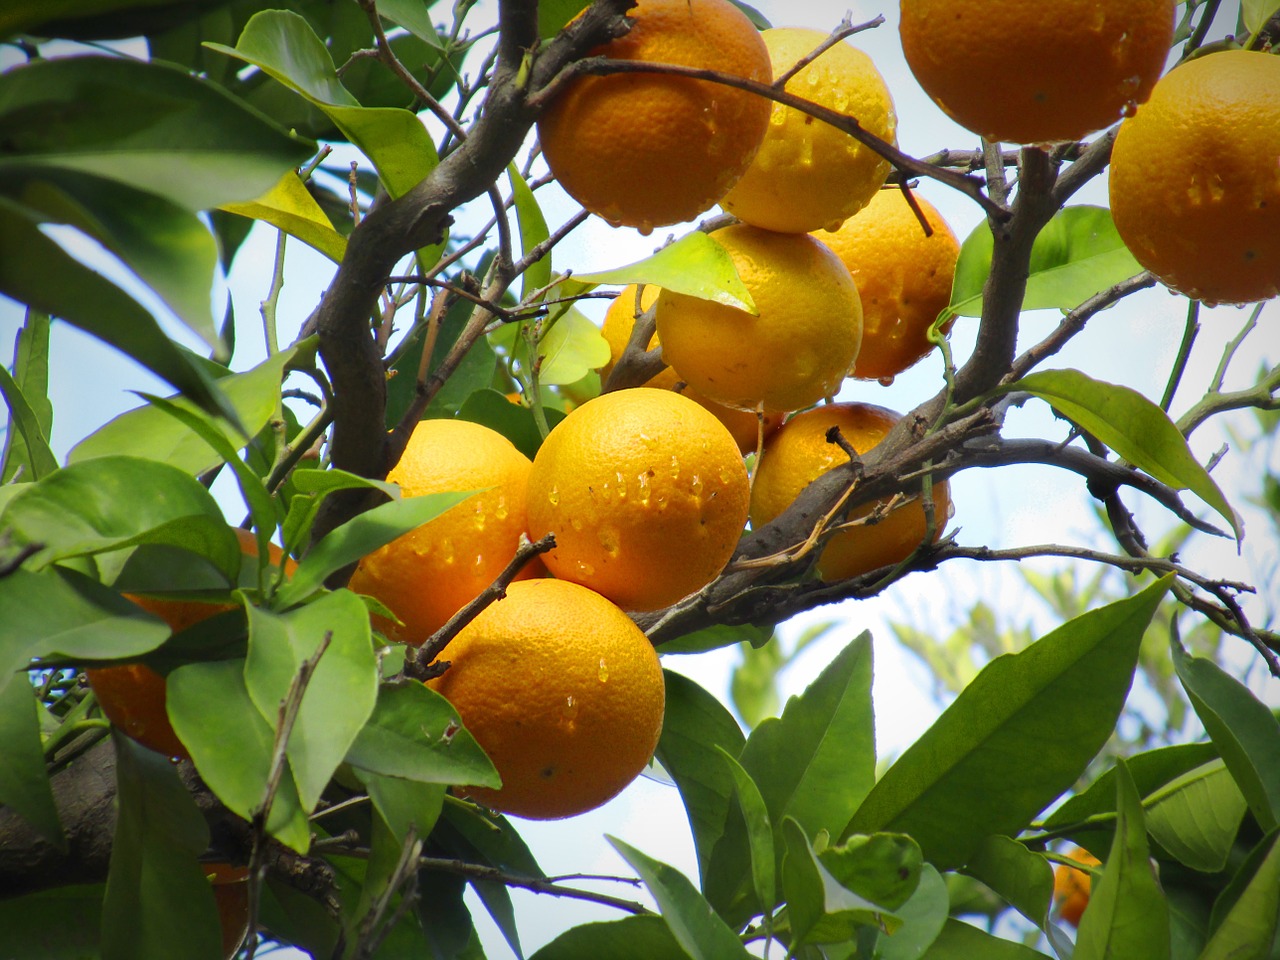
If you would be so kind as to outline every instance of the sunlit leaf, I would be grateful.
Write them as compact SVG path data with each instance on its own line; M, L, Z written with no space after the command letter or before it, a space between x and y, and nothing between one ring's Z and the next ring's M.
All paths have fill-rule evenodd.
M549 232L545 218L533 193L513 162L508 167L507 173L512 187L512 193L520 234L522 255L527 257L533 248L548 239ZM532 293L545 287L550 283L552 274L552 254L548 252L530 266L522 274L521 300L528 298Z
M575 274L576 280L598 284L621 284L636 283L653 284L671 291L717 302L755 314L756 308L732 261L719 243L704 233L695 231L665 247L646 259L617 268L585 274Z
M221 205L224 211L268 223L307 244L335 262L340 262L346 250L346 239L334 227L326 214L307 189L296 172L291 170L286 172L272 188L262 195L252 200Z
M1273 16L1280 11L1280 4L1275 0L1241 0L1241 16L1247 30L1251 33L1256 33Z
M1222 760L1215 760L1181 776L1144 800L1147 828L1152 838L1170 854L1189 867L1207 873L1216 873L1225 867L1247 807L1244 796Z
M538 370L539 383L549 386L574 383L608 363L610 356L608 341L601 335L599 327L574 308L570 308L549 329L538 344L537 354L540 359Z

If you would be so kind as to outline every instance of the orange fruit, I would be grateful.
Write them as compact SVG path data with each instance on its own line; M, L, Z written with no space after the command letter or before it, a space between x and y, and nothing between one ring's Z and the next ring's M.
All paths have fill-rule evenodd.
M936 209L918 194L913 195L933 232L928 237L899 188L880 190L863 211L846 221L838 230L820 237L841 259L857 283L863 311L863 338L851 375L860 379L876 379L887 383L933 350L927 331L949 302L959 251L958 239ZM949 331L953 318L942 327L943 332Z
M568 581L545 579L512 583L505 598L488 606L450 642L443 655L451 667L427 684L452 701L464 724L491 758L503 781L500 790L469 788L467 792L478 801L500 811L537 819L560 819L590 810L615 796L647 766L661 733L665 700L663 676L655 650L639 628L619 608L591 590Z
M884 182L890 170L890 163L841 130L793 108L773 101L768 130L751 166L720 203L725 210L747 223L770 230L793 233L834 228L865 205ZM840 41L788 80L785 91L856 119L863 129L895 144L897 120L892 97L869 56L845 42ZM828 33L811 29L775 28L761 33L770 54L774 76L781 76L828 38Z
M836 392L857 355L862 335L862 312L858 291L847 269L827 246L807 234L781 234L738 223L711 233L731 258L759 313L755 316L734 307L664 290L658 298L656 321L666 360L695 391L720 403L747 410L788 411L808 406Z
M176 734L167 717L166 678L142 662L87 669L86 677L106 718L119 729L144 746L168 756L189 759L189 753ZM132 595L125 595L134 603L166 622L175 634L223 611L234 609L235 605ZM246 556L256 557L258 549L255 534L237 527L234 531ZM293 560L285 557L279 545L270 544L269 553L272 564L278 566L283 562L287 573L297 567Z
M1024 0L901 0L899 33L909 68L925 91L954 121L989 140L1029 144L1077 139L1117 122L1123 114L1146 100L1163 69L1173 37L1175 4L1170 0L1059 0L1051 4L1029 3Z
M719 574L732 555L748 518L749 480L739 449L725 427L697 402L672 391L642 387L606 393L579 406L551 431L536 455L529 478L528 515L531 539L554 533L557 546L542 558L554 576L586 585L629 611L661 609L706 585Z
M709 410L730 432L743 455L756 451L758 443L759 421L755 412L731 408L702 396L686 386L680 390L683 381L671 367L667 366L643 385L658 389L677 389ZM610 347L611 357L607 366L601 370L601 379L605 380L627 346L636 317L635 284L626 286L609 304L602 326L602 333ZM660 288L653 285L645 285L642 295L641 311L647 310L657 299ZM766 437L781 426L782 414L766 413L764 417L764 433ZM649 350L661 344L656 333L647 345Z
M1110 203L1117 231L1137 260L1172 289L1210 303L1246 303L1275 297L1280 290L1280 87L1280 58L1255 51L1233 50L1207 55L1184 63L1162 78L1137 114L1121 124L1114 145L1110 175Z
M212 862L203 864L206 876L210 881L221 924L223 956L229 960L235 957L249 932L250 914L248 896L249 869L242 867L235 867L223 862Z
M456 612L491 584L513 558L525 527L525 490L531 462L504 437L490 428L469 421L434 419L418 422L399 463L389 472L387 479L400 485L402 496L412 497L445 492L480 491L432 520L362 558L348 585L352 590L376 598L402 622L398 624L376 616L374 624L390 639L416 646L424 642ZM527 566L519 576L532 576L536 571Z
M769 118L769 100L747 92L702 80L658 74L632 73L578 78L552 100L538 121L539 140L551 172L573 199L612 224L634 226L647 233L655 227L691 220L715 204L743 173L759 145ZM771 78L768 53L754 25L728 0L642 0L627 13L634 23L628 34L592 51L590 56L666 63L720 71L767 84Z
M1079 926L1080 919L1089 901L1091 893L1092 877L1088 872L1065 864L1058 864L1054 872L1054 899L1060 918L1074 926ZM1100 865L1100 861L1086 850L1077 846L1068 855L1073 859L1092 866Z
M848 459L840 447L825 440L828 429L835 426L860 455L872 449L901 417L895 412L866 403L840 403L822 406L790 418L767 443L756 470L751 503L751 519L754 526L763 526L783 512L812 481ZM918 498L895 508L876 523L855 525L830 537L818 561L817 571L822 580L833 581L853 577L904 561L925 539L927 528L923 505ZM935 520L934 540L940 536L951 510L947 482L939 481L932 484ZM872 515L879 504L874 502L850 511L848 523Z

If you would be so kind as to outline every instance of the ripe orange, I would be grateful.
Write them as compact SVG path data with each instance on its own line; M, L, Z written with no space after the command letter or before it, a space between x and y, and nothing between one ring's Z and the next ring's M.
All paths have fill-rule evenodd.
M731 435L715 417L694 401L675 392L642 387L603 394L577 408L552 430L536 455L529 478L528 511L530 538L555 533L557 547L542 557L554 576L587 586L628 610L661 609L706 585L720 573L734 551L747 520L749 481L743 460Z
M644 769L657 745L664 714L664 680L655 650L639 628L619 608L587 588L563 580L546 579L512 583L505 598L490 605L452 640L442 656L452 664L446 672L427 684L452 701L465 725L493 761L504 783L499 790L472 788L467 792L478 801L497 810L535 819L555 819L583 813L614 797Z
M221 924L223 956L229 960L235 957L249 932L250 914L248 896L249 869L242 867L235 867L223 862L211 862L203 865L211 885Z
M1162 70L1173 38L1175 4L1170 0L1059 0L1045 5L1022 0L900 0L900 38L908 64L918 82L942 110L963 126L989 140L1030 144L1077 139L1114 123L1126 112L1146 100Z
M115 666L86 669L86 677L106 718L123 732L144 746L168 756L189 759L189 754L173 729L167 715L166 679L143 662ZM127 595L134 603L166 622L175 634L225 610L234 609L233 605L133 595ZM258 548L255 536L251 531L236 528L235 533L245 554L256 558ZM287 573L297 566L277 545L271 544L269 550L271 562L277 566L283 561Z
M1113 150L1110 177L1110 203L1117 231L1139 262L1174 290L1210 303L1245 303L1275 297L1280 289L1280 58L1259 52L1234 50L1207 55L1184 63L1162 78L1137 114L1120 125Z
M602 326L602 334L610 345L611 356L609 364L601 370L601 379L605 379L625 349L635 322L635 297L636 285L627 285L611 303L606 312ZM755 412L728 407L702 396L686 386L679 391L708 409L730 432L743 455L757 451L759 432L759 421ZM679 389L683 382L673 368L667 366L643 385L659 389ZM660 288L653 285L645 285L642 295L641 311L646 310L657 300ZM774 413L765 413L763 429L765 438L781 426L782 415ZM648 345L649 350L659 345L660 339L655 334Z
M767 133L751 166L721 202L725 210L747 223L779 232L800 233L824 228L833 229L863 207L885 181L890 169L888 161L834 127L796 109L773 102ZM869 56L844 41L833 46L787 81L786 91L853 118L868 132L895 144L897 119L891 95ZM796 28L774 28L762 33L769 51L774 76L781 76L828 38L826 32Z
M877 379L886 384L933 350L927 331L949 302L960 246L954 233L935 208L916 193L914 197L934 233L927 236L899 188L880 190L863 211L846 221L839 230L819 236L843 261L857 284L863 310L863 339L851 375L860 379ZM942 327L944 333L951 327L951 319Z
M691 220L715 204L742 174L758 147L769 118L769 100L750 93L716 83L667 75L634 73L576 79L551 102L538 121L539 138L550 171L574 199L612 224L634 226L647 233L654 227ZM771 78L768 53L754 25L728 0L641 0L628 14L635 23L628 34L592 51L593 56L666 63L720 71L767 84Z
M1074 926L1079 926L1080 919L1089 901L1091 893L1092 878L1089 872L1060 863L1054 870L1054 899L1060 918ZM1100 861L1085 849L1077 847L1068 854L1073 859L1086 864L1095 866L1100 865Z
M530 461L503 436L490 428L469 421L432 419L418 423L399 463L388 473L388 480L399 483L403 497L455 491L483 490L425 524L363 557L349 584L352 590L375 597L399 618L401 625L376 616L373 622L389 639L420 646L460 608L486 588L514 557L525 522L525 500ZM535 575L528 566L519 576Z
M830 249L807 234L781 234L738 223L711 234L728 253L759 311L757 316L729 306L663 290L657 304L657 327L666 360L695 391L727 405L749 410L789 411L808 406L836 392L854 362L862 336L862 312L858 291L847 269Z
M815 478L847 460L845 453L825 439L828 429L835 426L860 455L872 449L901 417L886 408L863 403L838 403L819 407L791 418L767 444L757 467L752 496L751 517L753 525L762 526L781 514ZM855 525L831 537L818 560L817 572L827 582L853 577L903 561L925 539L927 528L923 506L918 498L895 508L877 523ZM932 484L936 530L933 538L940 536L951 510L947 482L941 481ZM879 504L871 503L849 513L849 522L872 515Z

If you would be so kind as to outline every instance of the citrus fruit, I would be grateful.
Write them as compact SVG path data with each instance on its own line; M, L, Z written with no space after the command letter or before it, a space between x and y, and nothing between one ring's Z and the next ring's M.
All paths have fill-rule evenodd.
M587 209L615 225L629 225L649 233L654 227L691 220L715 204L741 175L757 149L769 118L769 101L755 94L707 81L653 73L630 73L577 78L552 100L538 122L539 138L548 167L565 190ZM767 84L771 78L768 53L754 25L728 0L641 0L628 14L634 24L628 34L593 50L589 56L656 62L720 71Z
M899 33L909 68L925 91L954 121L989 140L1029 144L1077 139L1114 123L1135 105L1145 101L1164 66L1173 37L1175 4L1169 0L1062 0L1049 4L1029 3L1024 0L901 0Z
M247 868L233 866L224 862L209 862L201 865L211 885L218 912L221 927L223 956L229 960L235 957L249 932L250 913L248 895L249 872Z
M1110 176L1110 204L1118 233L1138 261L1174 290L1211 303L1245 303L1275 297L1280 285L1280 58L1255 51L1233 50L1207 55L1182 64L1163 77L1137 115L1121 123L1114 146Z
M862 312L858 291L849 272L830 249L807 234L781 234L738 223L711 234L729 254L759 313L755 316L734 307L664 290L658 298L656 321L665 359L695 391L720 403L748 410L789 411L808 406L836 392L857 355L862 335Z
M1082 915L1089 902L1091 893L1092 877L1088 872L1065 864L1058 864L1054 872L1054 898L1059 916L1066 922L1078 927ZM1068 854L1071 858L1083 863L1095 866L1100 864L1099 860L1083 848L1077 847Z
M531 539L554 533L557 546L542 558L554 576L587 586L628 610L661 609L706 585L720 573L736 547L747 518L749 480L739 449L725 427L699 403L672 391L641 387L603 394L575 409L551 431L536 455L529 478L528 514Z
M863 338L851 374L855 378L888 381L926 356L933 348L927 333L940 312L948 305L960 247L955 234L933 206L917 194L913 195L933 232L927 236L900 189L881 189L862 212L846 221L837 231L819 237L837 254L853 276L860 295L863 312ZM951 319L941 329L950 330Z
M453 703L465 726L490 757L503 780L500 790L469 788L467 792L479 802L503 812L538 819L555 819L583 813L614 797L645 768L657 744L664 715L664 680L655 650L639 628L615 605L587 588L563 580L545 579L512 583L505 598L490 604L449 643L442 656L452 664L443 675L427 683Z
M166 678L142 662L86 669L86 677L106 718L115 726L142 745L168 756L189 759L189 753L176 734L167 717ZM166 622L175 634L221 612L236 608L231 604L169 599L136 595L125 595L148 612ZM250 531L238 528L234 530L243 552L250 557L257 557L258 548L255 535ZM286 572L290 572L297 566L292 559L285 558L279 545L269 544L269 554L272 565L284 563Z
M860 455L872 449L901 417L891 410L865 403L841 403L822 406L790 418L766 444L755 474L750 517L754 526L766 525L785 510L813 480L849 459L837 445L826 441L827 430L835 426ZM903 561L922 543L927 533L926 517L919 497L894 508L878 522L854 525L830 537L818 561L817 572L824 581L842 580ZM940 535L951 510L947 482L941 481L932 483L935 520L934 540ZM872 516L880 504L871 503L849 512L848 523Z
M677 389L709 410L730 432L743 455L757 451L760 426L759 419L754 411L731 408L703 396L686 386L682 387L683 382L673 368L666 366L643 385L658 389ZM606 311L601 332L609 344L611 355L608 365L600 371L602 380L606 379L628 344L636 318L635 285L627 285L611 303ZM646 310L656 301L661 288L653 285L645 285L642 295L641 311ZM782 414L764 413L763 428L766 437L781 426ZM656 333L646 348L651 349L661 344Z
M463 420L432 419L418 422L398 464L389 473L387 479L400 485L402 496L413 497L445 492L480 491L432 520L363 557L349 582L351 590L374 597L399 618L400 624L376 615L373 623L390 639L417 646L424 642L456 612L491 584L513 558L525 527L525 490L531 462L504 437L486 426ZM535 575L528 566L519 576Z
M888 177L890 163L846 133L797 109L773 102L767 132L752 164L720 203L727 212L752 225L781 232L800 233L823 228L831 229L863 207ZM845 42L838 42L788 80L785 91L856 119L864 130L894 144L897 121L893 101L883 80L868 55ZM798 28L775 28L763 32L775 76L780 76L827 39L825 32Z

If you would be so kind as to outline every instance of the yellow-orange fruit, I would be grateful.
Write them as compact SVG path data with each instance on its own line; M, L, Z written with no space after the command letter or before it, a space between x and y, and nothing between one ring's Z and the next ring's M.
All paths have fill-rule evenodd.
M1059 916L1070 925L1078 927L1082 915L1090 900L1092 881L1092 876L1086 871L1060 863L1054 870L1054 899ZM1077 847L1068 854L1073 859L1092 866L1100 866L1100 861L1085 849Z

